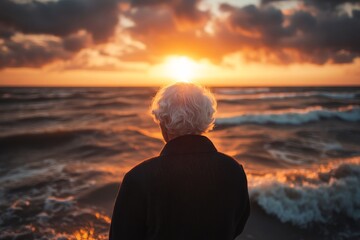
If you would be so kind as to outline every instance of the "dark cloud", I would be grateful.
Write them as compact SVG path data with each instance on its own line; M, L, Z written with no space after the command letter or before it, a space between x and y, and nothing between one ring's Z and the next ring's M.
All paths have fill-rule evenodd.
M81 30L85 30L91 34L96 42L106 41L112 35L118 22L119 9L117 5L120 0L65 0L42 2L36 1L32 1L25 3L19 3L9 0L0 0L0 24L13 28L23 33L40 34L50 34L58 36L66 36Z
M15 34L15 31L12 29L5 26L1 24L0 25L0 39L8 39Z
M86 32L82 31L62 38L49 35L23 34L13 32L6 28L3 33L0 27L0 69L8 67L39 67L58 60L67 60L73 57L78 51L91 45L91 37Z
M301 3L307 6L311 6L316 8L320 10L333 10L341 5L343 5L347 3L358 5L359 4L359 0L296 0L297 3ZM284 2L292 2L288 0L261 0L261 4L263 5L275 3Z
M335 63L347 63L352 62L355 58L360 56L360 45L358 44L360 41L360 18L357 10L353 10L352 17L345 14L326 14L328 15L319 14L313 16L309 13L302 11L295 12L290 18L291 23L290 27L293 28L294 33L291 39L284 41L284 47L288 46L301 52L309 56L311 60L316 63L325 63L324 58Z
M178 25L176 26L183 28L188 28L195 25L200 25L205 23L210 17L210 13L206 11L199 11L198 6L201 0L132 0L133 7L165 7L169 9L173 14L174 18Z
M80 32L81 33L71 35L64 38L63 39L63 43L64 49L68 51L75 52L79 51L84 48L90 45L91 40L87 34L83 32L82 33Z
M61 41L52 39L47 39L40 41L35 41L31 39L27 39L17 40L6 39L1 45L0 64L0 69L8 67L40 67L51 62L58 60L65 59L69 59L73 54L65 50Z
M303 0L305 5L310 6L312 6L320 10L333 10L339 6L344 4L346 3L355 4L359 4L359 0L326 0L328 1L322 0Z
M253 48L253 51L260 51L259 58L268 55L270 59L278 63L305 62L310 62L318 64L323 64L327 62L340 63L345 63L352 62L355 58L360 56L360 25L359 10L352 10L352 16L335 12L324 12L313 15L311 11L303 10L296 10L286 15L281 11L272 6L257 6L251 5L239 8L227 4L223 4L219 7L223 12L227 12L229 15L226 21L229 33L238 39L239 50L248 47ZM249 38L244 43L244 37Z
M293 13L290 17L291 27L295 30L299 30L303 32L309 32L314 31L315 28L317 24L317 19L310 13L305 11L301 11L301 10Z
M91 45L91 42L99 43L106 42L113 35L118 23L120 11L118 7L120 0L70 0L46 1L35 1L17 2L9 0L0 0L0 47L1 51L0 62L0 68L11 67L39 67L57 60L62 60L71 58L78 51ZM42 39L40 42L34 40L34 36L38 36ZM17 32L21 40L12 38ZM51 36L57 36L56 40L52 39Z
M262 42L270 44L276 44L281 38L289 35L289 29L283 27L284 19L282 12L278 9L272 7L264 8L259 8L253 5L249 5L242 8L237 8L227 4L220 5L220 10L231 13L228 18L228 23L232 31L241 35L249 36L255 38L261 38Z

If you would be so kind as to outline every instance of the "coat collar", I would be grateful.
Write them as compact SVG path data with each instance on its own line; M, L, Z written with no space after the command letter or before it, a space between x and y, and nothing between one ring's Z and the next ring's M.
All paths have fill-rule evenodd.
M160 155L177 155L195 153L213 152L217 152L217 150L213 144L207 137L200 135L183 135L170 140L170 141L166 143L161 152Z

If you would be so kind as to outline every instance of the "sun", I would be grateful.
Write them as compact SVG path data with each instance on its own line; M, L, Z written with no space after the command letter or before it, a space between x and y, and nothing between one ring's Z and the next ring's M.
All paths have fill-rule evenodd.
M192 81L195 75L196 65L194 61L185 56L173 56L166 59L165 66L166 75L171 78L177 81L186 82Z

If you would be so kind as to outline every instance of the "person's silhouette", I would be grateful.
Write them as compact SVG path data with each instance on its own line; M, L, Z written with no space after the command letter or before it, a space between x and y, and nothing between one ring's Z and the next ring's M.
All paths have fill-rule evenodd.
M183 240L200 239L209 240L213 239L224 240L233 239L241 233L249 216L250 210L247 180L242 166L231 157L219 152L208 138L202 135L213 128L214 122L214 114L216 110L216 102L210 91L198 85L191 83L177 83L161 89L153 100L152 111L155 120L160 125L163 136L166 143L159 156L147 160L134 167L124 177L115 203L109 235L110 240L150 239L159 240Z

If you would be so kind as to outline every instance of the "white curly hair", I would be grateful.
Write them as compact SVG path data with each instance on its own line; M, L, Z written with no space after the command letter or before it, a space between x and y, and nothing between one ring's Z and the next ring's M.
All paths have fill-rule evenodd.
M216 111L217 103L212 93L207 89L197 84L193 83L178 82L164 87L158 91L152 102L150 111L155 121L165 127L166 131L174 137L176 137L188 134L197 134L197 135L205 133L214 128L214 115Z

